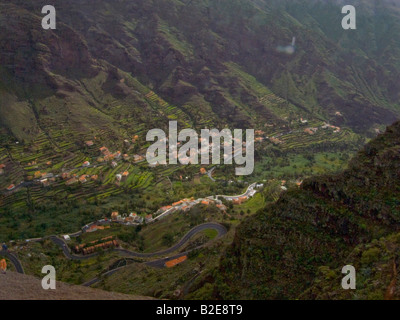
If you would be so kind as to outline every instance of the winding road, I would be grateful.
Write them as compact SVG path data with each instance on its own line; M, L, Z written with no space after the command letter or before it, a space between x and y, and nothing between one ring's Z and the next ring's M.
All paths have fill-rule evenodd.
M21 263L16 256L12 253L8 251L2 250L0 252L0 256L6 257L7 258L11 261L15 268L17 272L23 274L24 272L24 270Z
M166 255L175 251L176 251L182 247L193 237L197 234L205 230L210 229L216 230L217 234L216 238L220 238L227 233L226 228L220 224L211 222L199 225L193 228L181 238L181 240L170 248L160 251L152 253L143 253L126 250L128 249L114 248L113 250L120 253L125 256L140 258L149 258ZM82 255L76 255L72 254L68 246L64 240L55 236L51 236L48 238L61 248L66 257L71 260L84 260L92 258L98 255L99 253L84 256ZM199 246L191 250L179 253L173 256L159 259L152 261L144 262L146 265L158 268L164 267L166 262L177 258L187 254L191 251L203 247ZM4 250L0 250L0 255L8 258L15 267L17 272L23 274L24 270L21 263L13 253ZM126 266L122 266L108 271L102 274L102 276L109 276L124 268ZM90 286L100 281L100 277L97 277L83 284L85 286Z
M201 232L207 229L213 229L218 232L217 237L218 238L228 233L224 226L217 223L206 223L197 226L190 230L178 243L171 247L165 250L152 253L143 253L131 251L126 249L118 248L112 249L117 252L121 253L127 256L139 258L149 258L158 256L162 256L173 252L177 250L187 243L192 237ZM98 255L98 252L90 255L76 255L72 254L68 246L64 240L55 236L51 236L50 239L63 250L64 255L69 259L74 260L84 260L89 259Z

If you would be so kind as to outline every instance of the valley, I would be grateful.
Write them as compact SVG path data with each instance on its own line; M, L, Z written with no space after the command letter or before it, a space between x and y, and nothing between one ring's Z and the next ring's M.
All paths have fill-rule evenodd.
M43 265L54 265L59 281L127 294L167 299L343 299L399 297L396 279L399 205L398 184L398 139L400 111L400 40L400 15L396 1L348 1L357 7L357 30L344 30L341 26L341 1L259 0L147 0L89 1L55 0L57 28L44 30L41 25L41 1L0 1L0 175L0 241L8 246L9 252L1 252L12 270L40 277ZM242 145L240 156L248 155L246 130L254 130L254 167L250 174L239 175L237 170L252 163L237 165L234 153L217 163L190 161L190 155L181 151L192 141L177 141L178 132L197 134L214 129L242 133L234 138ZM360 295L341 292L336 282L340 277L340 267L353 262L360 270ZM149 164L146 153L156 149L147 136L154 128L163 133L161 147L170 158ZM222 150L233 142L225 140L215 143ZM204 146L196 137L195 149L202 151Z

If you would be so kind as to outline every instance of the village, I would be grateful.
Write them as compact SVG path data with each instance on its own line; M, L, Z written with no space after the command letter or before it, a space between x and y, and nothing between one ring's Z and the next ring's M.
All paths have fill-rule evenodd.
M120 213L117 211L112 211L110 218L105 218L86 225L82 228L82 232L93 232L109 228L111 223L116 223L128 226L138 226L153 223L175 212L187 212L195 206L200 204L206 206L213 205L220 210L223 214L227 214L227 206L223 204L221 198L231 202L235 205L239 205L247 201L255 195L257 191L261 190L265 186L262 184L253 183L247 188L246 192L240 195L232 196L220 195L210 196L206 198L202 198L196 199L192 198L188 199L186 198L173 203L171 205L163 206L153 214L149 214L145 216L140 215L134 212L128 213ZM70 240L70 236L65 234L64 239L66 240Z
M80 165L70 168L62 167L60 172L48 172L45 167L49 169L60 166L52 161L42 164L40 170L34 171L27 175L24 181L14 182L6 186L3 192L12 192L21 187L38 184L44 187L48 187L60 180L64 182L65 186L83 185L89 181L98 182L100 183L102 179L97 172L90 174L82 172L78 174L74 172L83 169L108 167L112 170L118 167L121 162L129 164L128 168L124 168L119 172L114 173L113 178L108 178L107 183L112 182L118 187L128 179L131 173L131 166L146 161L146 155L138 153L129 155L120 151L112 152L105 146L101 146L97 157L83 161ZM280 145L285 144L289 136L304 134L310 136L314 136L319 131L323 131L328 132L329 128L333 133L341 133L341 128L325 122L310 126L309 120L302 118L296 121L301 127L287 131L282 131L268 135L261 129L255 130L255 141L258 142L268 141L274 145ZM179 157L177 147L182 144L178 141L175 146L173 143L170 155L170 161L178 163L178 159L184 163L190 163L190 157L186 156ZM208 152L216 146L216 140L209 144L204 138L200 138L201 152ZM84 145L91 150L96 147L97 139L95 136L93 140L84 141ZM129 139L125 139L124 144L128 146L138 142L140 136L136 135ZM225 141L218 141L223 148L232 148L232 141ZM0 176L7 172L7 163L0 163ZM37 160L27 163L27 167L38 168ZM225 155L224 162L228 163L231 162L234 155L228 156ZM211 130L210 137L214 139L217 133ZM149 163L148 167L153 168L161 165ZM245 142L242 142L242 152L246 152ZM241 139L231 138L236 142L240 142ZM165 137L163 142L167 143L169 139ZM340 112L336 112L336 116L341 116Z
M255 195L256 192L265 185L254 183L249 186L244 194L236 196L232 196L218 195L205 198L194 199L193 197L189 199L186 198L173 203L170 205L161 207L160 209L153 214L150 214L143 217L134 212L121 214L117 211L111 212L111 221L127 225L140 225L145 223L148 224L156 221L178 211L187 212L195 206L200 204L205 206L214 205L222 212L226 214L228 208L223 203L220 198L230 201L235 205L239 205L245 202ZM99 221L99 224L109 222L109 220L104 219ZM92 230L97 227L89 227L88 230Z

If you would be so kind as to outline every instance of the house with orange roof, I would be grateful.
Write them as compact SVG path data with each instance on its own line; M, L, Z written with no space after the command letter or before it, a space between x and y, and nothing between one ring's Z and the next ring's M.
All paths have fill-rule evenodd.
M70 177L70 174L65 172L61 174L61 178L64 179L66 179Z
M94 224L95 225L92 225L85 231L89 233L91 232L94 232L98 230L98 226Z
M235 204L241 204L240 200L238 199L234 199L231 201Z
M184 206L180 209L185 212L186 212L190 210L190 207L188 206Z
M71 178L70 180L66 181L66 185L68 186L76 183L79 181L75 178Z
M147 215L146 214L145 221L148 222L149 222L153 220L153 218L151 214Z
M134 218L130 216L128 218L127 216L124 220L124 222L133 222L134 220Z
M11 191L11 190L15 189L15 185L13 184L11 184L8 188L7 186L7 191Z
M46 165L50 166L52 163L52 161L48 161L47 163L46 161Z
M119 212L117 211L113 212L112 211L111 218L113 220L117 220L118 216L119 216Z
M104 153L109 150L108 149L108 148L104 146L99 149L100 151L100 152Z
M220 209L220 210L225 212L227 209L228 208L224 205L222 204L217 204L216 207Z
M86 141L85 144L89 147L94 145L94 142L90 140L88 141Z
M201 174L206 174L207 172L205 168L201 168L200 171Z
M98 180L98 175L92 175L91 178L91 180L96 181Z
M5 164L0 164L0 169L4 169L5 168Z
M128 177L129 176L129 172L128 171L124 171L122 175L124 177Z
M89 161L85 161L82 166L85 167L89 167L90 166L90 162Z
M87 182L86 176L87 177L86 175L82 175L79 179L80 182L83 183Z
M41 177L42 175L43 174L39 171L36 171L34 174L34 176L36 179Z
M121 157L121 152L119 151L117 151L114 155L115 158L118 159Z
M134 155L134 161L136 162L144 160L144 157L141 155Z
M132 212L132 214L131 212L129 216L135 219L137 218L137 213Z

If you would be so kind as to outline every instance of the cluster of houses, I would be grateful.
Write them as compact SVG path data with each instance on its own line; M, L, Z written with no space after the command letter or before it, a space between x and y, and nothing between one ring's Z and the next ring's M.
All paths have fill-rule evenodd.
M120 150L114 153L110 152L108 148L104 146L99 149L101 154L101 156L97 158L97 161L101 163L104 162L111 162L111 166L114 168L118 165L117 161L121 159L128 161L130 160L130 156L127 154L122 154ZM145 159L144 156L140 155L134 155L134 161L137 162L143 161ZM129 141L125 140L126 141L129 143Z
M323 126L321 126L322 129L326 129L330 128L334 130L332 131L335 133L337 133L341 131L341 128L336 126L331 125L326 123L325 122Z
M165 206L160 208L156 213L147 215L144 218L140 216L133 212L128 215L126 214L121 214L117 211L111 212L111 220L122 224L131 225L136 225L146 223L150 223L162 218L174 212L180 211L187 212L196 205L200 204L208 206L209 205L214 204L217 208L226 213L227 207L220 200L216 199L201 198L199 199L189 198L191 199L183 199L176 202L171 205Z
M116 159L120 159L122 155L120 151L118 151L115 153L111 153L107 147L104 146L99 149L100 151L102 156L101 156L96 160L99 162L105 162L110 161L115 162L112 160Z
M87 182L89 179L93 181L97 181L99 177L97 176L99 175L86 175L86 174L78 176L77 174L72 174L68 172L65 172L61 174L61 178L64 180L66 180L65 184L68 186L75 184L79 182L83 184Z
M144 218L133 212L128 215L126 213L125 215L121 214L117 211L113 211L111 215L111 219L112 221L129 225L132 224L143 224L143 223L145 220ZM146 221L147 223L152 218L151 214L149 218L149 216L146 216Z
M329 129L327 128L333 129L334 134L335 133L339 133L341 130L341 128L336 126L331 125L325 122L321 127L321 129ZM307 128L303 131L311 135L314 135L320 129L316 127L309 127L311 128Z
M118 174L116 174L116 178L117 182L118 183L122 181L126 180L129 175L129 172L127 171L123 171L125 172L122 172Z

